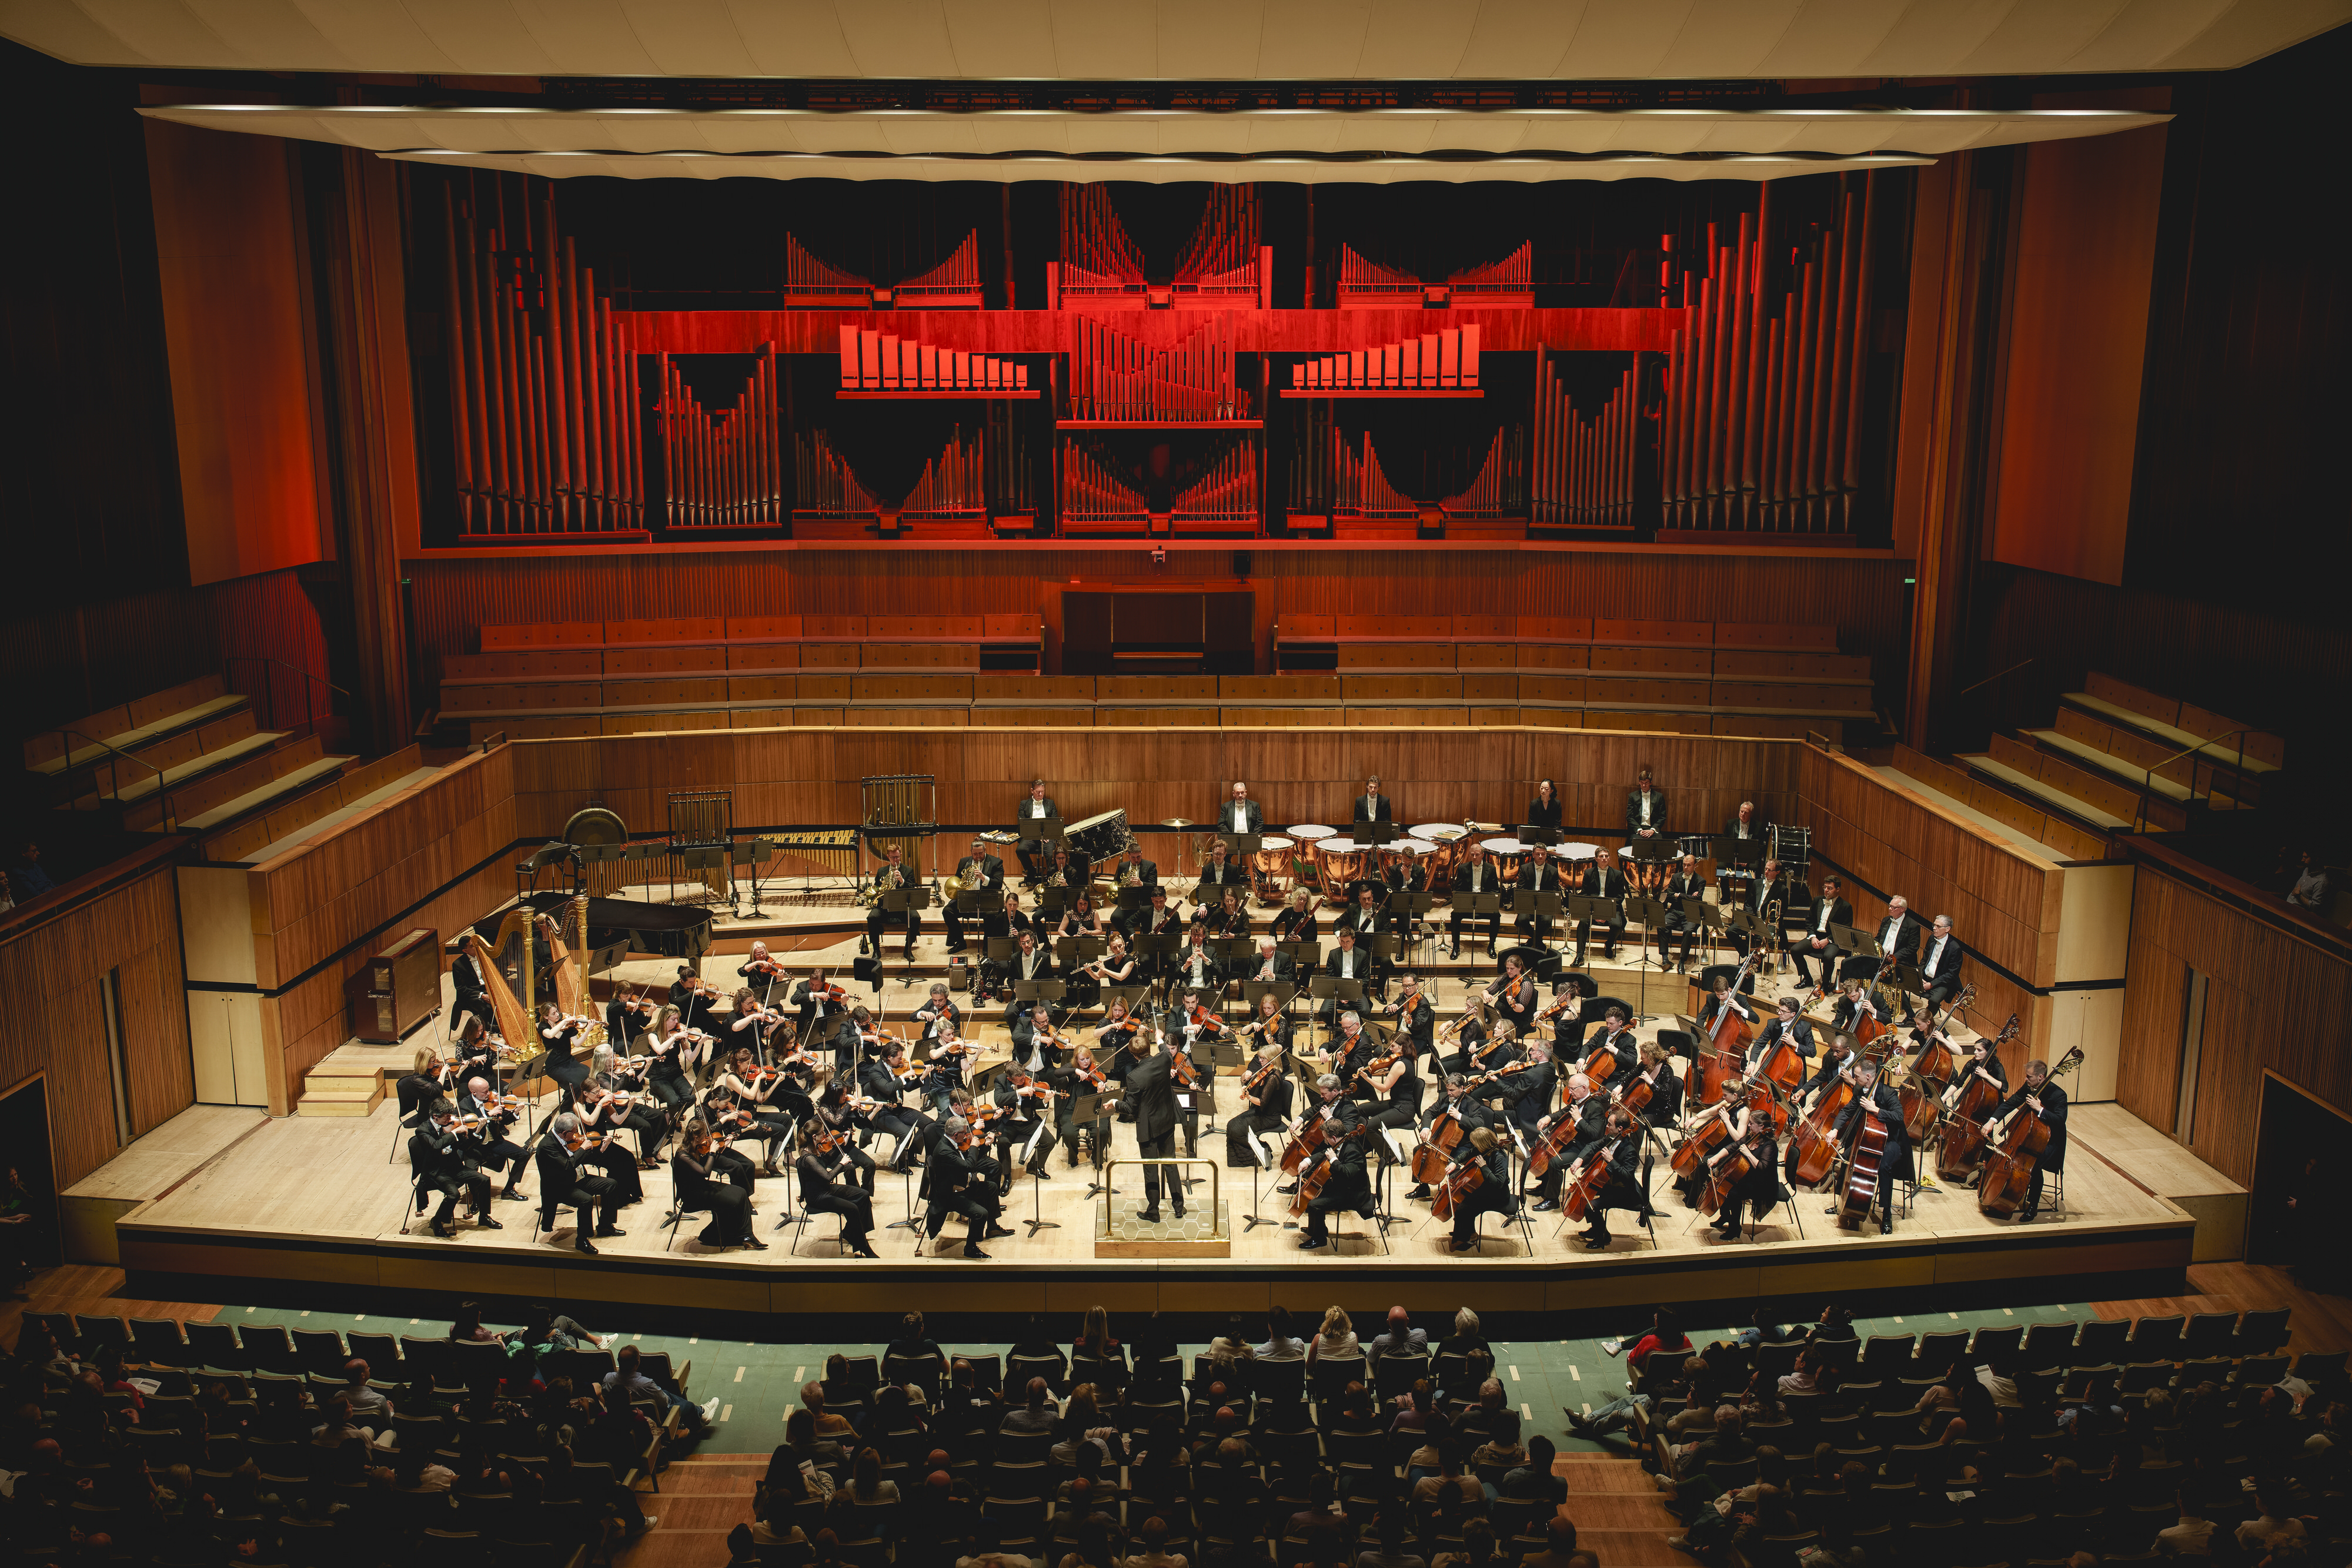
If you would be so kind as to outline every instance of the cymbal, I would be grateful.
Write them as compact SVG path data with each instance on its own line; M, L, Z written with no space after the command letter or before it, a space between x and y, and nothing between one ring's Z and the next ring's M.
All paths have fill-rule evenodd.
M1194 825L1190 820L1182 819L1170 819L1157 825L1164 829L1185 829Z

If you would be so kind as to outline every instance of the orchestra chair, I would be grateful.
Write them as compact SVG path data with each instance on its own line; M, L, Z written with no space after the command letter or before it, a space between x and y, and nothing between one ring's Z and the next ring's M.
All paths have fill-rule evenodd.
M675 1200L673 1207L665 1223L665 1252L672 1250L681 1222L690 1215L707 1216L709 1211L708 1206L689 1208L683 1200Z

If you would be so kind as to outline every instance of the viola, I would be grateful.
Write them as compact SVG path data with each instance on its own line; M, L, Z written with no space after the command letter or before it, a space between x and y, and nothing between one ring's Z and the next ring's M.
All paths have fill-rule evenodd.
M1265 1064L1257 1070L1244 1082L1244 1092L1245 1096L1255 1096L1275 1077L1281 1071L1281 1061L1277 1059Z

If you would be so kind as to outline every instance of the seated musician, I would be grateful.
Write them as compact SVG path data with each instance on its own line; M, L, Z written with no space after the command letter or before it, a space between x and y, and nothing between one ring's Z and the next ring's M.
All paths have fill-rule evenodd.
M1293 1089L1289 1077L1282 1069L1286 1042L1271 1035L1272 1024L1257 1028L1258 1046L1241 1082L1242 1108L1226 1121L1226 1168L1272 1167L1279 1158L1282 1142L1276 1135L1288 1122ZM1279 1019L1279 1013L1264 1012L1260 1019ZM1268 994L1262 1006L1274 1000Z
M869 1259L879 1258L869 1241L874 1224L871 1160L864 1161L865 1185L853 1178L858 1161L865 1159L845 1135L824 1130L813 1120L803 1132L795 1166L803 1204L810 1214L833 1213L841 1216L840 1239L843 1249L850 1255Z
M1339 929L1337 948L1325 958L1324 972L1334 980L1355 980L1361 985L1367 1004L1380 1000L1384 994L1383 973L1385 966L1375 956L1360 948L1354 928L1344 925ZM1318 1016L1328 1027L1337 1013L1339 998L1336 995L1326 999Z
M698 1237L702 1245L713 1247L743 1246L764 1251L766 1245L752 1232L751 1192L747 1185L734 1178L726 1158L734 1152L721 1146L709 1123L698 1121L689 1128L672 1161L673 1190L683 1211L708 1211L711 1218Z
M1820 1052L1818 1068L1790 1095L1790 1109L1792 1116L1801 1115L1816 1103L1820 1095L1853 1068L1861 1058L1850 1035L1841 1032L1832 1036Z
M1124 999L1115 998L1108 1004L1104 1023L1095 1029L1092 1055L1113 1078L1122 1078L1121 1062L1134 1054L1128 1049L1137 1044L1142 1034L1141 1021L1132 1016Z
M1764 841L1769 835L1769 824L1751 800L1743 800L1724 825L1721 836L1740 841Z
M614 1225L617 1205L614 1181L584 1168L572 1145L583 1139L583 1129L575 1116L561 1112L551 1119L533 1146L532 1159L542 1193L542 1228L551 1235L559 1210L567 1206L575 1209L575 1249L586 1254L597 1254L590 1237L614 1239L626 1234Z
M1041 1079L1062 1061L1062 1043L1053 1025L1050 1007L1039 1000L1013 1022L1011 1033L1013 1064Z
M754 1176L774 1176L782 1174L776 1161L778 1146L791 1133L793 1125L780 1107L771 1103L782 1079L759 1069L747 1049L722 1062L720 1074L704 1098L701 1110L711 1124L738 1143L754 1143L762 1148L762 1160L755 1169ZM803 1108L809 1104L804 1097L794 1095Z
M1414 895L1429 892L1429 873L1422 858L1390 850L1382 852L1382 900L1384 907L1398 894ZM1425 917L1391 910L1384 914L1384 930L1401 936L1411 936L1423 929L1433 929Z
M887 909L879 895L866 919L870 953L878 960L883 955L885 927L898 925L904 931L903 958L910 959L923 922L919 909L910 906L899 913ZM878 894L912 890L920 885L918 873L905 862L903 846L893 841L886 850L884 864L875 873L874 886Z
M1654 1041L1642 1044L1639 1049L1639 1065L1634 1081L1648 1085L1651 1096L1639 1113L1651 1128L1661 1129L1673 1126L1679 1121L1684 1097L1682 1081L1672 1069L1670 1056L1664 1047ZM1630 1093L1631 1083L1624 1088Z
M1255 955L1234 972L1234 978L1245 982L1296 984L1296 965L1291 956L1277 950L1276 937L1270 934L1258 937Z
M1948 1103L1957 1106L1958 1097L1955 1092L1969 1082L1979 1078L1992 1084L2002 1097L2008 1097L2010 1083L2006 1069L1997 1054L1996 1041L1991 1037L1979 1036L1970 1041L1969 1051L1959 1053L1957 1070L1951 1083L1946 1086Z
M648 1088L667 1112L677 1114L693 1099L692 1081L716 1049L713 1038L702 1030L686 1028L679 1014L665 1008L657 1024L652 1064L648 1071Z
M1999 1134L1988 1134L1989 1145L2005 1133L2010 1118L2025 1113L2037 1116L2049 1130L2048 1144L2034 1161L2023 1202L2014 1214L2017 1224L2030 1223L2036 1218L2042 1201L2046 1173L2063 1173L2066 1148L2067 1096L2063 1089L2051 1080L2047 1063L2038 1059L2026 1062L2021 1082L1992 1113L1991 1121L2000 1124Z
M1696 1111L1685 1131L1685 1143L1700 1138L1713 1123L1719 1122L1725 1126L1725 1140L1728 1145L1747 1141L1753 1124L1773 1125L1771 1117L1755 1113L1750 1095L1726 1093L1711 1105ZM1685 1204L1696 1207L1706 1178L1706 1169L1702 1167L1675 1176L1674 1187Z
M784 966L771 956L765 941L754 940L744 964L739 967L738 974L746 983L746 987L757 992L763 1004L770 999L772 988L782 983L785 976Z
M445 1103L435 1106L407 1142L413 1181L419 1194L417 1207L422 1208L426 1196L436 1192L442 1195L442 1203L430 1222L431 1233L445 1239L455 1237L455 1210L461 1196L471 1202L478 1228L497 1230L504 1227L491 1216L491 1185L488 1177L477 1168L457 1130L455 1108Z
M1465 1166L1477 1168L1484 1176L1475 1187L1454 1201L1450 1251L1465 1252L1477 1249L1477 1217L1484 1212L1496 1212L1507 1219L1517 1217L1517 1202L1511 1190L1508 1146L1491 1128L1481 1126L1471 1129L1454 1153L1455 1172Z
M1761 921L1778 920L1780 929L1767 934L1766 951L1777 951L1786 944L1792 917L1801 915L1801 905L1796 903L1798 889L1785 877L1779 861L1768 859L1738 905ZM1735 952L1743 961L1748 957L1752 941L1747 931L1733 931L1729 939ZM1742 989L1753 992L1754 970Z
M1044 779L1034 779L1027 793L1016 806L1015 818L1017 821L1060 821L1058 806L1047 793ZM1044 845L1041 840L1023 837L1017 843L1016 850L1027 880L1034 884L1045 874L1041 860ZM1055 840L1057 849L1063 841Z
M975 913L989 912L997 906L1005 889L1005 871L1001 858L990 852L987 840L976 833L970 841L969 852L959 861L953 873L961 883L965 891L974 894ZM946 951L950 954L965 951L967 945L958 900L948 901L942 917L947 936Z
M1229 888L1223 891L1217 904L1202 906L1194 913L1193 924L1206 930L1213 941L1248 937L1252 922L1245 904L1245 895L1242 890Z
M1565 1098L1557 1111L1538 1118L1534 1132L1538 1134L1549 1134L1556 1124L1564 1121L1573 1124L1574 1131L1570 1142L1552 1157L1544 1175L1538 1178L1540 1199L1535 1206L1537 1213L1557 1210L1563 1181L1570 1169L1601 1142L1610 1104L1607 1095L1597 1093L1589 1076L1572 1072L1567 1079Z
M424 1111L437 1103L453 1103L467 1075L488 1076L496 1071L494 1065L464 1071L459 1065L442 1061L431 1046L419 1046L415 1052L412 1072L400 1080L397 1087L398 1103L405 1124L415 1128ZM468 1025L478 1032L478 1019L468 1019ZM494 1051L488 1058L493 1065L497 1060Z
M923 1026L919 1038L932 1040L941 1036L961 1034L965 1019L963 1009L953 1000L947 983L935 981L929 986L926 1003L911 1015L913 1021Z
M1439 1115L1450 1112L1463 1126L1465 1136L1475 1128L1501 1128L1504 1140L1508 1140L1508 1129L1502 1115L1470 1092L1471 1080L1460 1072L1449 1072L1443 1077L1441 1096L1433 1098L1428 1111L1419 1118L1419 1124L1424 1134ZM1427 1183L1418 1183L1404 1195L1410 1199L1426 1200L1433 1195Z
M1506 1119L1524 1142L1540 1134L1543 1121L1551 1109L1553 1093L1559 1082L1549 1043L1536 1040L1523 1042L1521 1061L1527 1064L1513 1071L1487 1078L1482 1082L1474 1076L1471 1092L1480 1100L1496 1100ZM1497 1030L1507 1042L1507 1026L1498 1024ZM1484 1074L1500 1073L1500 1067L1487 1067Z
M1055 939L1072 937L1106 938L1109 929L1096 908L1090 891L1081 891L1065 906L1061 917L1054 925L1052 935Z
M1918 965L1927 999L1931 1006L1943 1006L1958 994L1962 986L1961 974L1962 947L1953 936L1952 923L1948 915L1936 916L1928 936L1921 951Z
M541 1002L538 1022L540 1038L546 1054L545 1072L568 1088L586 1081L590 1073L585 1051L579 1047L582 1027L588 1020L564 1014L555 1000Z
M1016 944L1019 933L1037 929L1031 916L1022 909L1018 891L1006 890L1000 907L982 915L982 930L984 956L990 943L999 939ZM973 994L976 1002L987 1002L1004 988L1008 961L991 956L982 956Z
M1211 841L1211 860L1202 867L1201 875L1191 894L1191 902L1197 905L1213 905L1219 904L1228 890L1245 893L1252 882L1248 866L1232 856L1226 839L1220 837Z
M1652 1212L1638 1170L1644 1140L1635 1117L1619 1105L1608 1111L1599 1142L1589 1153L1591 1157L1606 1159L1611 1169L1606 1186L1588 1206L1589 1228L1578 1238L1580 1244L1591 1250L1606 1249L1612 1242L1606 1218L1612 1209L1625 1209L1645 1219Z
M1525 973L1525 960L1517 952L1505 955L1502 974L1484 990L1484 998L1501 1019L1511 1022L1517 1034L1524 1040L1531 1034L1538 1000L1538 985Z
M1482 841L1471 841L1464 863L1454 871L1450 884L1454 895L1507 893L1512 878L1503 874L1497 865L1488 860ZM1459 958L1466 904L1457 896L1454 901L1448 922L1450 957ZM1490 949L1499 942L1500 907L1487 916L1487 935Z
M943 1116L952 1096L965 1087L965 1068L973 1048L955 1035L942 1035L933 1041L920 1091L936 1116Z
M873 1132L893 1138L892 1170L908 1169L918 1161L913 1136L925 1121L921 1113L902 1104L908 1072L904 1046L893 1040L887 1049L887 1054L861 1062L856 1072L858 1091L877 1104L864 1113L865 1124Z
M1668 937L1678 934L1682 938L1681 956L1676 963L1676 972L1686 971L1692 961L1694 946L1705 925L1685 914L1685 905L1691 901L1704 902L1706 884L1696 856L1684 855L1675 873L1667 879L1659 896L1670 912L1661 935L1661 955L1665 951Z
M1366 1220L1373 1219L1377 1210L1366 1167L1364 1139L1351 1136L1364 1120L1358 1103L1342 1097L1339 1079L1328 1072L1318 1079L1315 1086L1321 1103L1307 1113L1326 1123L1326 1136L1330 1142L1299 1175L1300 1181L1311 1175L1315 1166L1328 1162L1332 1167L1320 1194L1307 1204L1307 1228L1300 1242L1301 1249L1318 1249L1328 1245L1328 1216L1346 1208ZM1297 1180L1276 1189L1283 1192L1296 1191Z
M1113 919L1127 933L1130 945L1136 948L1147 977L1156 979L1165 971L1166 961L1140 952L1143 938L1156 936L1181 936L1186 925L1168 902L1165 890L1154 886L1146 904L1130 908L1123 905Z
M1822 879L1822 896L1812 901L1806 915L1802 935L1791 945L1790 953L1801 981L1816 989L1825 989L1834 978L1830 970L1838 950L1829 929L1832 925L1852 925L1853 905L1842 896L1842 882L1834 874ZM1821 978L1815 979L1811 966L1817 962L1821 967ZM1775 868L1771 862L1767 862L1768 874Z
M1113 874L1114 883L1120 891L1122 905L1129 900L1129 889L1153 889L1159 886L1159 873L1155 862L1143 857L1139 844L1130 838Z
M1559 867L1551 861L1549 849L1540 843L1529 847L1519 871L1515 890L1537 894L1549 893L1557 898L1565 892ZM1549 919L1538 914L1530 913L1515 915L1514 927L1523 939L1541 946L1547 943L1550 931Z
M507 1173L507 1180L498 1197L516 1201L528 1197L516 1186L529 1156L524 1148L508 1136L520 1114L513 1105L497 1103L487 1079L476 1077L468 1079L456 1103L459 1117L478 1120L479 1124L473 1136L477 1146L470 1155L478 1168Z
M1874 950L1881 959L1893 958L1899 964L1916 967L1921 939L1921 921L1908 910L1906 898L1897 894L1888 900L1885 915L1875 929ZM1879 966L1872 965L1874 973Z
M479 1017L468 1017L460 1030L454 1063L455 1073L446 1087L452 1098L465 1078L479 1075L496 1082L500 1079L501 1047L507 1043L494 1030L486 1028Z
M1855 1033L1865 1018L1886 1029L1894 1029L1900 1022L1872 995L1859 976L1842 982L1841 994L1832 1008L1832 1022L1842 1032Z
M1048 1166L1056 1141L1052 1113L1056 1092L1045 1079L1017 1063L999 1078L992 1097L1003 1113L994 1122L1001 1190L1009 1190L1013 1180L1013 1166L1017 1159L1036 1181L1052 1180Z
M638 988L633 996L617 990L607 1005L605 1016L608 1040L617 1051L625 1053L636 1051L640 1040L651 1032L656 1013L656 1005L648 993L649 988Z
M1397 1000L1374 1006L1371 1010L1379 1016L1393 1017L1399 1043L1404 1048L1405 1061L1417 1064L1425 1054L1433 1054L1436 1020L1434 1007L1423 993L1422 979L1416 974L1402 976Z
M1384 893L1381 885L1374 881L1355 883L1352 903L1335 919L1334 931L1347 930L1354 932L1359 947L1369 953L1374 949L1374 939L1387 925L1383 905Z
M836 1031L838 1019L846 1013L846 990L831 983L825 967L813 967L807 979L793 987L788 1004L795 1011L798 1037L814 1047L818 1041L832 1038Z
M565 1108L591 1140L571 1150L573 1164L599 1170L612 1184L614 1207L626 1207L642 1201L644 1194L640 1170L654 1163L646 1156L666 1133L668 1125L645 1097L615 1092L593 1081L572 1093ZM630 1126L637 1129L639 1151L634 1157L622 1145L619 1133ZM646 1123L654 1124L649 1142Z
M1744 1146L1754 1164L1747 1176L1735 1185L1721 1203L1711 1228L1727 1239L1738 1239L1743 1228L1743 1213L1759 1224L1780 1203L1783 1194L1778 1143L1770 1117L1754 1117L1741 1138L1718 1151L1709 1161L1710 1168L1729 1158L1733 1148Z
M653 1152L667 1130L667 1124L646 1089L645 1071L615 1060L608 1047L599 1048L593 1061L597 1071L574 1100L574 1112L590 1130L602 1128L616 1134L625 1128L637 1134L637 1166L642 1169L654 1164ZM635 1192L635 1183L625 1184Z
M1516 1031L1507 1024L1499 1024L1491 1032L1482 1017L1484 1004L1479 993L1474 991L1467 996L1464 1013L1447 1029L1456 1047L1454 1054L1440 1059L1444 1071L1474 1077L1518 1059L1518 1051L1513 1040Z
M1759 1016L1747 995L1735 995L1731 989L1732 974L1726 972L1713 976L1711 994L1701 1009L1697 1020L1701 1033L1711 1037L1721 1015L1727 1008L1742 1021L1753 1027Z
M1864 1058L1854 1064L1856 1095L1835 1124L1835 1136L1849 1145L1861 1133L1866 1115L1874 1115L1884 1130L1884 1143L1879 1155L1876 1182L1869 1207L1878 1215L1881 1235L1894 1233L1893 1209L1898 1183L1911 1180L1911 1158L1905 1114L1895 1088L1880 1074L1877 1061ZM1842 1206L1833 1203L1825 1212L1836 1216Z
M1066 893L1090 888L1092 884L1092 863L1083 852L1073 850L1065 843L1059 843L1048 862L1044 867L1045 874L1042 885L1048 890L1057 890Z
M1315 943L1319 937L1318 925L1311 904L1311 894L1307 888L1301 886L1293 888L1285 908L1275 916L1272 930L1278 943Z
M1013 1232L995 1222L1000 1210L997 1163L986 1154L986 1142L961 1116L947 1117L927 1164L925 1177L927 1206L924 1235L926 1242L936 1239L950 1217L961 1216L968 1222L963 1258L986 1260L979 1243L983 1239L1012 1236Z
M680 964L669 989L669 1004L677 1008L688 1028L707 1030L712 1028L711 1018L721 998L716 987L705 982L691 965Z
M1409 1049L1400 1049L1402 1041L1392 1039L1388 1044L1375 1044L1364 1075L1355 1082L1370 1096L1367 1121L1384 1130L1412 1127L1418 1114L1423 1086ZM1396 1157L1385 1136L1374 1147L1386 1162Z
M1172 986L1197 992L1220 994L1225 982L1223 958L1208 946L1208 933L1204 925L1195 924L1188 929L1184 943L1168 968Z
M1610 905L1607 919L1608 932L1603 956L1615 958L1618 944L1627 925L1622 905L1628 891L1624 873L1618 867L1611 851L1603 847L1597 852L1593 864L1584 873L1579 891L1586 896L1606 900ZM1593 924L1589 918L1578 923L1575 967L1583 967Z
M1525 814L1523 826L1548 831L1556 834L1562 824L1562 803L1554 782L1549 779L1539 779L1535 796L1531 799Z
M751 1050L756 1058L764 1059L768 1053L770 1035L776 1025L785 1019L784 1010L763 1009L751 990L745 988L735 993L730 1014L721 1033L721 1060L738 1050Z
M1322 1070L1337 1073L1341 1079L1343 1093L1351 1098L1363 1098L1367 1092L1356 1077L1357 1071L1378 1054L1373 1041L1362 1032L1360 1016L1350 1007L1339 1012L1334 1035L1314 1051L1315 1063Z
M1034 931L1023 931L1018 937L1018 946L1007 967L1006 980L1015 990L1003 1013L1003 1019L1008 1026L1028 1008L1031 1003L1019 998L1017 988L1021 982L1048 981L1059 978L1059 972L1051 951L1041 944Z
M778 1175L774 1156L779 1140L816 1112L813 1101L803 1086L780 1068L763 1068L751 1053L739 1049L714 1085L714 1092L723 1090L734 1098L737 1104L752 1114L761 1130L758 1134L768 1149L767 1168L761 1174Z
M1785 1039L1800 1058L1810 1061L1817 1054L1811 1022L1801 1016L1801 999L1792 996L1780 998L1776 1007L1776 1015L1751 1039L1748 1059L1749 1069L1766 1059L1781 1040Z
M1625 1007L1612 1002L1602 1013L1602 1030L1579 1069L1598 1082L1617 1091L1629 1080L1638 1058L1638 1047L1633 1035L1631 1018Z
M1114 928L1108 935L1106 951L1099 956L1082 965L1079 972L1087 977L1090 995L1083 995L1075 1006L1091 1006L1099 999L1102 987L1128 987L1138 983L1142 970L1138 960L1129 951L1125 935Z

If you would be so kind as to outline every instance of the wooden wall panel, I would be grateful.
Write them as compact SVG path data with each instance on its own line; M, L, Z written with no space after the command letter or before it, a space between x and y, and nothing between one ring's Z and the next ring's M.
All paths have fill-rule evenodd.
M2192 1154L2231 1179L2250 1186L2253 1181L2258 1113L2265 1066L2352 1116L2352 1052L2346 1051L2343 1019L2352 1016L2352 966L2341 950L2292 935L2170 873L2159 860L2142 854L2136 880L2116 1098L2133 1115L2177 1136L2182 1019L2189 968L2208 977L2192 1135L2183 1141Z
M154 867L52 919L23 922L0 940L0 1083L11 1083L46 1070L57 1184L60 1189L82 1178L117 1152L102 1019L101 983L109 968L120 968L126 1059L134 1135L145 1132L193 1103L194 1090L174 879L160 856Z
M1458 733L1381 729L960 729L733 731L653 739L620 737L514 743L517 831L528 837L553 831L593 794L638 832L662 831L669 790L732 788L735 821L741 827L848 821L861 817L858 779L873 776L929 773L939 779L939 820L950 824L1006 822L1031 778L1044 776L1069 821L1123 808L1131 824L1210 817L1234 779L1246 779L1271 824L1347 821L1351 796L1370 772L1381 776L1405 822L1517 820L1539 777L1558 781L1570 822L1621 841L1624 795L1640 766L1650 765L1668 795L1668 826L1678 831L1713 831L1744 798L1787 820L1798 812L1796 746L1789 741L1579 730L1496 729L1469 743Z

